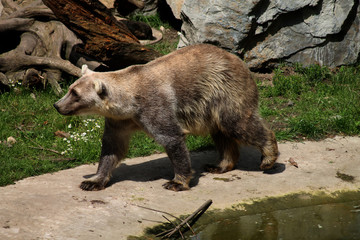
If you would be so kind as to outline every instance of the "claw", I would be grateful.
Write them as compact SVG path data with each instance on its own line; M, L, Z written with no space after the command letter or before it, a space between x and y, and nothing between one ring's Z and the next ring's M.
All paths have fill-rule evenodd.
M224 171L221 167L209 164L208 164L206 165L205 166L205 171L211 173L216 174L220 174L225 172L227 171Z
M96 182L87 180L85 181L84 181L80 184L80 188L83 190L88 191L98 191L104 189L105 187L104 185L99 183L100 182Z
M276 159L277 158L273 159L265 158L262 157L262 161L260 167L261 170L267 170L272 169L275 163Z
M170 181L164 184L163 185L164 188L170 190L174 191L178 192L176 191L181 191L188 190L189 188L188 186L184 186L183 184L172 181Z

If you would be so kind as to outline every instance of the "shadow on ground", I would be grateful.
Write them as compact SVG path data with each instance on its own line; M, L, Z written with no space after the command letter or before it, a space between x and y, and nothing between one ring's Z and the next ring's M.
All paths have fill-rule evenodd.
M106 187L108 187L119 182L127 180L139 182L144 182L162 179L171 180L174 175L172 166L170 160L166 157L159 158L146 162L131 164L131 159L126 161L130 164L125 163L121 164L118 168L114 170L111 180ZM190 185L192 187L197 185L200 177L204 176L204 174L208 174L205 170L205 165L210 164L217 164L218 154L216 151L208 151L204 152L192 152L191 155L192 167L195 173ZM261 162L261 153L256 149L252 147L242 147L240 150L240 157L236 169L244 171L261 171L259 167ZM283 172L285 169L285 165L281 163L276 163L272 169L264 171L264 174L275 174ZM86 175L83 178L91 178L94 174Z

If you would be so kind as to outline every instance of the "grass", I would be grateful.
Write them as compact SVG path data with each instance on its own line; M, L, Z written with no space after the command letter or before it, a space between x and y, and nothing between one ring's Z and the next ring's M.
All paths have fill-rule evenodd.
M131 16L131 20L144 22L153 28L160 30L160 27L164 27L166 33L163 33L163 38L160 42L153 44L146 46L156 51L163 55L165 55L175 50L177 46L179 39L179 37L176 31L172 29L169 23L161 20L159 15L157 14L155 15L148 16L140 15L135 15Z
M350 135L355 135L360 133L360 67L341 67L332 73L328 68L315 65L305 68L300 65L296 65L291 68L293 73L289 75L284 73L281 67L276 70L273 80L273 86L265 86L260 82L258 82L260 93L260 112L271 124L272 128L276 131L276 135L279 140L299 139L300 138L318 139L337 134Z
M167 22L162 21L158 13L154 15L147 16L140 14L132 15L130 18L130 20L143 22L154 28L158 29L161 27L165 27L163 28L169 29L171 28L170 24Z

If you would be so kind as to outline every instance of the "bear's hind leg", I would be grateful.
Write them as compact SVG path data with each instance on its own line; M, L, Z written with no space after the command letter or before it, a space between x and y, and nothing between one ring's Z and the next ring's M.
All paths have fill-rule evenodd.
M237 163L238 162L240 153L239 152L239 148L238 144L234 139L227 137L226 137L223 133L219 132L215 134L211 134L213 139L220 156L220 161L218 165L217 166L207 165L205 168L206 171L213 173L222 173L227 172L233 170Z
M260 146L260 150L262 154L262 161L260 167L261 170L271 169L275 163L277 159L279 154L278 147L274 132L269 129L265 127L266 137L265 141L266 140L262 146Z
M237 126L233 129L233 133L238 142L248 144L257 147L261 151L262 157L261 156L262 161L260 167L261 170L271 169L276 161L278 157L279 153L277 143L274 132L269 129L263 121L257 114L253 114L245 121L239 121Z

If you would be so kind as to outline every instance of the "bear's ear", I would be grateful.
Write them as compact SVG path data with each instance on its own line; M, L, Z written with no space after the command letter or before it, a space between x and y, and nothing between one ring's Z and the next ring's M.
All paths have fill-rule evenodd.
M83 66L82 64L81 74L82 76L88 73L94 72L92 70L91 71L85 63Z
M107 96L107 89L105 84L99 80L95 80L94 83L94 88L96 92L100 97L101 98L105 98L103 97Z

